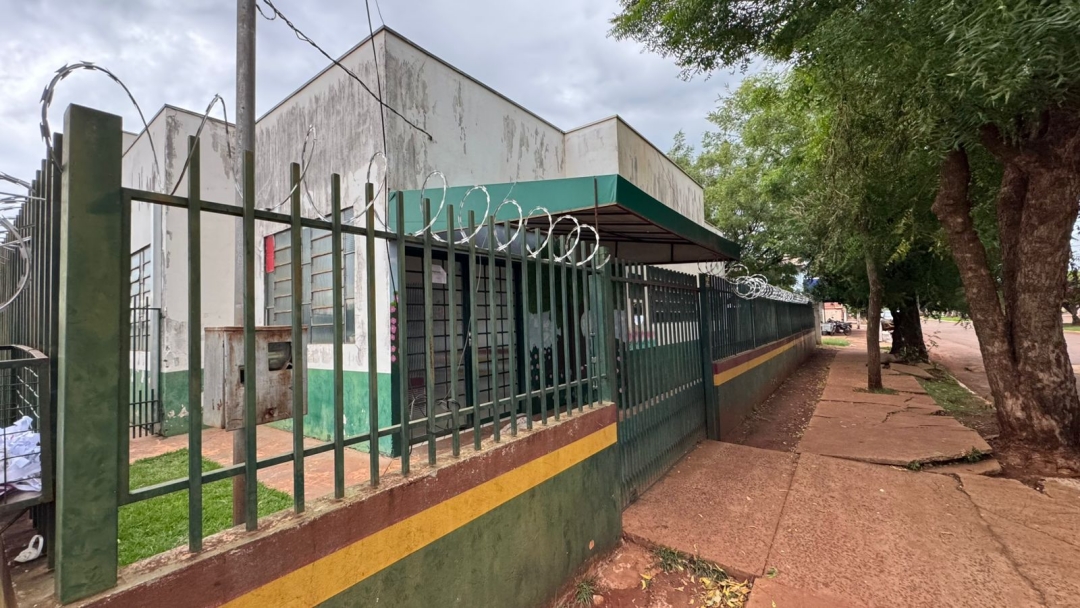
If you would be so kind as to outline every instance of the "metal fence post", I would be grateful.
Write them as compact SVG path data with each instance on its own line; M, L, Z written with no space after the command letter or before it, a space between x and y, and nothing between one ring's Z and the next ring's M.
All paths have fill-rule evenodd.
M119 450L119 408L128 406L124 398L127 367L129 237L121 192L122 118L72 104L65 115L61 212L58 367L58 419L56 496L57 516L55 589L60 602L67 603L111 588L117 581L118 466Z
M612 270L614 263L606 247L600 247L594 259L601 260L606 259L610 260L600 271L597 304L602 315L602 320L598 328L598 368L603 376L600 388L600 400L607 402L615 402L617 395L617 379L614 326L614 306L615 302L613 274Z
M706 416L706 431L708 439L719 441L719 405L713 384L712 361L712 337L711 298L709 280L709 275L700 274L698 278L699 292L699 314L700 318L699 341L701 352L701 370L705 400Z

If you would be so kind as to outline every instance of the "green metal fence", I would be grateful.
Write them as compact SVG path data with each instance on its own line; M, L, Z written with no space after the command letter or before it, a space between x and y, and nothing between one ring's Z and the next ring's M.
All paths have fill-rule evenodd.
M706 296L706 321L710 334L710 351L713 360L720 360L813 328L814 322L812 305L798 304L762 298L748 299L739 296L734 285L725 279L709 275L702 275L701 280Z
M11 221L19 236L8 231L0 244L0 299L6 300L16 294L7 307L0 311L0 427L7 427L23 417L31 419L30 432L39 433L39 449L34 453L16 454L5 450L0 459L0 473L5 491L0 498L0 512L5 518L29 510L34 527L46 539L49 564L53 563L54 483L54 460L57 345L59 340L57 295L59 278L60 232L60 196L61 174L54 162L58 156L50 156L43 160L30 185L29 198ZM23 458L38 459L42 470L31 479L13 479L7 474L9 462ZM53 137L53 155L59 155L63 147L62 136ZM22 246L30 253L25 257L21 254ZM39 482L40 490L31 489ZM5 446L10 437L4 437Z
M616 262L614 273L616 313L615 323L618 403L620 412L618 429L624 505L632 502L706 434L706 415L707 384L703 374L697 277L665 269Z
M378 487L387 471L377 446L387 438L401 475L483 446L608 401L618 402L624 504L633 500L711 430L706 411L712 401L711 362L813 327L811 307L762 300L744 301L722 280L618 261L601 264L607 253L586 244L569 251L567 235L526 234L507 222L478 226L472 213L462 222L452 205L433 215L431 203L389 193L384 225L376 219L373 184L357 207L343 210L341 177L329 175L330 219L303 217L300 194L306 191L300 165L290 165L289 213L256 208L253 154L243 154L242 205L202 200L199 141L189 139L186 197L121 187L121 125L119 117L72 105L66 117L63 153L62 248L58 255L58 374L56 583L59 600L69 602L113 587L117 580L117 515L119 507L182 491L187 493L187 549L197 553L203 548L203 485L234 478L249 531L259 529L256 474L269 466L292 466L293 511L305 511L306 458L332 453L334 498L346 493L345 448L368 446L368 484ZM290 312L303 307L305 244L329 242L328 273L320 270L320 297L329 295L329 321L333 382L327 401L333 428L328 442L305 441L305 373L291 374L292 450L258 457L258 382L248 382L242 396L244 461L203 472L203 291L233 288L203 283L201 228L206 216L240 218L242 227L243 369L256 370L257 224L276 225L275 235L288 235L289 280L275 275L274 296L290 296ZM186 210L187 242L188 476L133 490L128 483L131 430L132 352L131 214L135 202ZM366 319L367 335L356 344L368 357L366 405L345 391L344 354L350 314ZM347 303L345 257L365 252L354 279L368 284L363 301ZM379 312L375 288L379 275L391 276L390 310ZM292 345L306 345L303 314L287 316ZM380 399L379 355L390 353L389 399ZM294 370L307 370L305 347L290 350ZM430 229L407 233L405 218L418 216ZM389 325L390 343L379 343L372 328ZM375 251L386 249L389 268L377 266ZM356 224L344 221L348 211L364 217ZM352 424L361 411L367 418L361 427Z
M707 415L707 407L713 407L712 362L745 352L813 328L813 312L810 305L740 297L731 282L706 274L695 276L664 269L618 262L614 272L616 315L615 323L618 403L620 411L619 442L622 461L623 504L632 502L705 436L718 438L718 430L708 428L714 419Z
M119 507L178 492L188 493L187 547L194 553L203 550L203 485L224 479L241 478L246 529L258 529L257 471L292 463L294 512L305 511L305 458L332 452L335 499L346 495L345 448L392 438L400 474L461 453L463 444L477 451L486 443L578 413L613 397L611 359L610 266L600 268L605 254L585 245L569 253L565 236L552 236L552 246L533 256L528 252L543 240L537 232L509 242L510 224L495 225L493 218L465 245L456 238L461 229L478 230L472 212L463 224L450 207L433 219L429 201L423 203L424 222L439 221L440 227L417 236L404 232L405 198L397 191L388 198L392 230L378 230L373 206L368 206L363 225L343 224L340 175L329 175L331 207L328 221L301 215L301 166L291 165L290 213L255 208L253 154L244 153L242 180L243 206L201 199L199 141L190 138L186 197L120 187L120 119L72 105L65 120L63 213L64 237L60 313L67 330L61 342L59 460L56 588L63 603L110 588L117 580L117 511ZM254 381L243 390L243 442L248 458L243 462L203 472L203 426L202 291L223 288L202 283L201 225L208 214L242 219L244 370L256 369L256 222L287 226L293 244L300 244L304 228L331 234L333 361L333 438L312 446L304 437L304 373L292 374L292 450L259 459L255 421L259 397ZM147 487L129 488L130 409L91 407L91 403L129 403L132 328L128 278L132 204L138 202L187 210L187 240L188 304L188 476ZM346 401L344 387L343 235L352 235L367 254L362 280L373 287L380 272L398 277L389 317L379 318L374 288L355 307L372 329L379 323L391 324L392 344L379 344L372 334L367 340L369 401L367 427L363 433L346 435L344 422L360 405ZM404 305L408 258L422 261L422 396L427 406L423 420L415 417L418 393L409 383L407 354L412 307ZM444 307L436 319L432 276L435 258L458 261L465 274L448 273L449 293L464 292L463 306ZM392 350L391 401L379 402L378 349ZM498 352L505 352L505 388L495 381L483 399L480 388L484 350L496 376L499 372ZM369 447L369 485L378 486L384 472L378 448ZM294 291L301 286L302 246L292 246L289 253ZM445 324L447 362L435 362L436 324ZM301 314L291 315L291 344L305 344ZM513 324L482 316L477 309L485 305L489 311L504 305ZM376 268L376 247L393 250L393 268ZM551 320L534 333L521 320L530 314ZM379 426L379 411L391 407L393 424ZM445 388L436 384L440 365L450 368ZM374 198L374 186L368 183L366 202ZM294 366L304 369L303 350ZM413 455L418 440L427 446Z

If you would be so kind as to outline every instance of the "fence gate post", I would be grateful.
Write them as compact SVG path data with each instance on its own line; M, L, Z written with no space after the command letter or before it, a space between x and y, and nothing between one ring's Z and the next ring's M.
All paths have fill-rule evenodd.
M711 311L710 282L709 275L699 274L698 280L699 290L699 311L700 319L699 340L700 344L703 386L705 401L706 431L708 439L719 441L719 414L715 388L713 384L712 347L713 321Z
M56 558L55 589L60 602L67 603L113 587L117 580L117 557L119 408L128 406L123 398L127 371L127 305L129 250L121 192L122 124L120 117L72 104L65 114L61 211L58 366L58 404L56 500Z

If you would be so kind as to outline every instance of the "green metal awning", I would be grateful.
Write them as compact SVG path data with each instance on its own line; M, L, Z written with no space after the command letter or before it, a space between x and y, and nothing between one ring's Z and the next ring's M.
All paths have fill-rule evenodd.
M485 185L490 195L492 212L507 198L515 199L526 213L537 206L546 208L554 218L568 215L596 227L600 233L601 243L620 259L641 263L658 264L720 260L738 260L740 247L652 197L618 174L600 176ZM447 189L446 204L455 206L455 222L466 227L470 210L481 220L485 212L486 200L481 191L475 190L463 201L470 187L454 187ZM419 190L404 192L406 231L415 231L424 226ZM505 205L496 216L496 221L517 220L519 212L510 205ZM439 183L437 188L429 188L423 195L432 200L432 213L437 212L442 191ZM547 221L542 217L530 219L529 228L547 229ZM573 228L572 222L562 221L556 228L556 234L568 234ZM444 212L435 223L434 231L446 231L446 217ZM391 226L396 227L395 211L391 209Z

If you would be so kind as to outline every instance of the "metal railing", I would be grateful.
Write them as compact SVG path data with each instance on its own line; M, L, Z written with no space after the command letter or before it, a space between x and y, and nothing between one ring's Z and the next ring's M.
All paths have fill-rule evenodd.
M3 441L3 450L0 459L0 515L50 502L53 496L53 421L49 387L51 383L49 358L39 351L24 346L4 345L0 347L0 437Z
M345 492L344 448L361 444L369 445L370 485L379 486L381 473L378 439L390 436L397 447L400 471L407 475L413 463L411 445L417 443L417 428L427 446L424 464L435 465L442 452L438 438L449 434L445 455L459 456L464 435L471 435L472 449L481 450L484 439L500 442L504 431L512 435L595 405L609 376L602 369L602 271L596 270L597 255L590 265L580 265L574 251L561 260L549 252L533 258L523 246L526 235L503 247L497 236L514 232L508 221L497 225L491 217L480 238L461 246L453 237L439 239L429 230L419 237L405 233L405 196L391 192L390 205L397 219L395 231L376 230L375 207L367 208L366 226L342 223L340 176L332 174L330 221L302 216L300 164L292 164L291 214L256 209L253 194L254 170L251 153L244 155L244 207L200 200L199 144L192 138L187 176L190 198L123 188L122 221L129 226L133 201L188 209L188 344L200 344L202 328L199 300L202 288L200 227L204 213L243 218L245 285L244 304L245 368L255 368L255 221L289 226L296 244L302 227L331 232L332 242L333 294L333 440L306 448L304 442L303 374L293 374L293 451L202 472L202 363L198 348L189 349L189 476L136 490L127 488L130 412L122 408L120 430L120 505L129 504L176 492L189 491L188 546L193 552L202 549L202 485L242 475L244 479L247 529L257 529L256 472L262 469L292 462L294 511L304 512L305 459L326 452L334 453L334 496L341 499ZM395 276L406 277L406 258L417 255L422 261L425 360L423 401L443 407L426 407L424 420L414 419L415 391L409 386L404 359L395 356L391 405L396 422L379 426L380 410L388 406L379 401L378 349L391 347L368 336L368 431L346 436L343 364L342 241L342 234L355 235L366 248L366 279L371 286L386 269L376 268L376 241L397 249ZM458 373L450 373L445 394L437 392L434 356L433 257L461 260L466 274L464 307L446 307L448 327L462 326L464 335L451 331L447 336L451 369L464 368L464 387L458 387ZM559 332L528 332L519 323L509 328L482 319L477 307L496 308L496 298L506 298L510 319L524 318L526 307L550 313ZM493 386L487 401L480 398L481 342L487 348L502 347L508 352L508 387ZM408 327L408 306L395 305L389 319L378 319L375 289L367 289L367 301L357 305L357 313L366 315L369 329L387 320L394 328ZM478 290L480 267L505 269L505 293L492 289ZM472 212L466 225L457 223L452 205L445 208L445 235L456 235L460 230L477 231ZM254 421L258 392L250 382L244 392L245 421ZM527 354L535 349L551 352L537 363L538 376L526 381ZM257 453L256 426L245 422L242 432L249 456ZM392 331L394 353L407 353L406 331ZM293 344L303 344L301 315L292 315ZM294 273L301 269L301 247L293 246L290 253ZM424 224L432 223L430 201L423 201ZM300 301L301 280L293 279L294 301ZM393 302L399 303L405 287L401 278ZM455 272L446 276L450 293L455 292ZM366 202L374 197L373 185L368 184ZM130 336L133 329L128 321L121 334ZM553 237L564 248L565 237ZM530 242L541 241L538 230Z
M724 278L708 275L700 275L706 293L707 317L711 334L711 353L713 361L733 356L807 330L814 329L813 309L811 305L786 302L763 298L746 299L740 296L733 285Z

